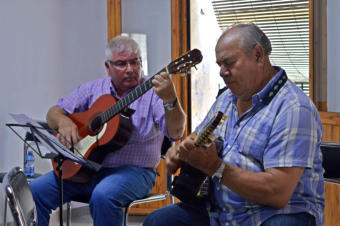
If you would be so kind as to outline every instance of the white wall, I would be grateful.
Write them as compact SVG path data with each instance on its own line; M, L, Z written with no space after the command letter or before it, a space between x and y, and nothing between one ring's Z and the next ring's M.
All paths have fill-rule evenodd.
M338 11L340 10L340 1L336 0L328 0L327 3L327 104L328 104L327 108L329 112L340 112L340 74L339 70L340 54L340 45L339 41L340 33L340 16Z
M66 95L79 84L106 75L104 64L104 51L107 40L107 18L106 1L80 0L65 0L61 1L51 0L0 0L0 74L1 78L0 89L0 172L6 171L15 166L22 166L23 158L23 145L21 141L5 124L13 121L7 113L24 113L35 119L44 120L48 108L56 103L58 98ZM49 166L49 160L38 161L37 171L45 171ZM0 225L3 218L2 204L0 210ZM26 134L21 130L22 135ZM3 203L1 196L0 203Z
M124 0L122 3L122 33L142 33L146 34L147 40L148 72L149 75L154 75L171 62L171 0Z

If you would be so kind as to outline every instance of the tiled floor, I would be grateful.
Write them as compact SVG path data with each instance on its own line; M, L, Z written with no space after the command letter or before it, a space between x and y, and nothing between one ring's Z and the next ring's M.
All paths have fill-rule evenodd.
M72 208L71 213L71 226L91 226L94 224L90 215L88 206L76 206ZM143 221L145 217L146 216L129 216L128 219L128 226L142 226ZM60 225L59 218L59 211L58 213L57 211L52 214L51 218L50 223L51 226L58 226ZM64 221L64 225L66 225L66 212L63 216Z

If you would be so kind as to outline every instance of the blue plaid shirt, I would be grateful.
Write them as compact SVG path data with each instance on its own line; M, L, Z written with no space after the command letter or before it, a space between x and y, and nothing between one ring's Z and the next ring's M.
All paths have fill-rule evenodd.
M261 225L265 220L274 215L292 213L307 212L315 217L317 225L322 225L324 221L324 186L322 162L322 154L320 148L320 144L322 137L322 125L317 111L311 100L296 86L289 79L268 104L263 104L263 99L267 96L276 80L285 72L281 69L271 80L264 89L252 97L252 107L239 118L236 106L236 97L228 90L221 94L214 104L201 124L196 128L196 132L220 111L228 115L228 119L214 132L224 139L224 147L222 151L222 157L225 163L254 172L262 172L269 168L280 167L290 167L297 166L306 168L288 204L283 209L278 209L245 200L227 187L213 180L216 212L210 212L211 225Z

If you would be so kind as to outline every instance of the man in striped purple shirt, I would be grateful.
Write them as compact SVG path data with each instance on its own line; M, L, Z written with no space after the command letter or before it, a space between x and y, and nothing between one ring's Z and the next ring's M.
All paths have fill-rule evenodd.
M177 98L174 86L167 73L161 73L152 79L152 87L128 106L136 112L131 116L132 128L129 140L123 147L106 155L102 163L102 169L98 172L86 183L78 183L64 179L64 202L70 201L72 197L79 195L86 195L91 197L89 203L91 214L95 225L101 226L106 225L122 225L123 215L122 208L132 201L146 196L151 190L154 184L156 175L154 169L160 161L160 151L164 135L175 141L182 137L185 129L186 116ZM81 85L65 98L59 99L56 105L50 108L47 114L47 121L50 127L59 131L57 136L61 143L68 147L81 141L76 124L67 115L88 110L98 98L105 94L112 94L117 100L124 97L144 81L141 70L142 66L140 48L134 40L124 36L117 36L108 44L105 52L106 56L105 66L109 76L85 83ZM34 180L30 185L36 203L39 225L49 225L49 217L51 210L58 207L58 185L55 173L51 172Z
M144 222L144 226L171 225L216 226L220 225L265 226L301 226L324 225L324 186L322 162L322 154L320 148L322 136L322 126L318 112L311 100L289 79L283 69L271 65L269 57L271 50L271 44L268 38L255 24L248 24L236 24L224 32L218 40L215 50L217 63L220 67L220 75L228 87L217 99L203 121L196 129L194 133L189 136L177 147L170 149L167 153L168 170L172 173L176 171L182 161L200 170L212 178L211 200L204 200L196 199L188 203L180 203L162 208L150 214ZM194 139L200 131L218 112L222 112L229 117L215 132L216 136L222 137L224 144L218 155L214 144L207 148L195 147Z

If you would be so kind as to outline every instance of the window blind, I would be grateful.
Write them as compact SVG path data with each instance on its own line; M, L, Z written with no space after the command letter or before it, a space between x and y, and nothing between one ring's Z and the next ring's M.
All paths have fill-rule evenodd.
M288 77L296 83L309 83L309 0L211 0L218 23L222 31L234 23L239 22L252 22L259 26L267 35L271 41L272 45L272 53L270 59L273 65L279 66L286 70Z

